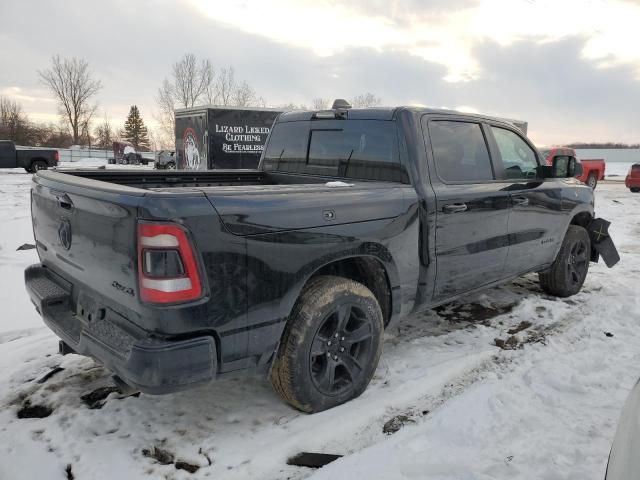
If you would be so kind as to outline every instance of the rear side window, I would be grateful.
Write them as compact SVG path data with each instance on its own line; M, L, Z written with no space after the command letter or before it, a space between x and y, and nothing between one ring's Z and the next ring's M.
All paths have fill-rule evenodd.
M309 130L309 122L290 122L276 124L273 128L265 154L264 161L272 170L293 171L297 171L298 165L306 163L307 150Z
M494 176L487 146L480 124L467 122L449 121L431 121L428 126L437 174L442 180L450 182L479 182L493 180Z
M538 164L535 153L521 137L509 130L492 126L491 128L499 150L505 172L506 178L529 178L536 177Z
M408 177L399 160L397 133L395 123L391 121L373 120L318 120L307 122L283 122L275 125L265 152L263 163L266 170L342 177L356 179L408 182Z

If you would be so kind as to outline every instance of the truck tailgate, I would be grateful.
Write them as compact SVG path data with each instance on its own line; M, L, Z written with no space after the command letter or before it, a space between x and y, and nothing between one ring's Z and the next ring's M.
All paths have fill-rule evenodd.
M136 278L137 258L136 245L137 209L144 199L144 191L68 176L69 184L47 178L51 173L35 176L31 196L31 206L35 241L42 264L55 272L74 285L73 299L82 307L83 297L82 289L91 290L127 308L136 310ZM97 189L95 183L101 183ZM89 305L86 311L92 311Z

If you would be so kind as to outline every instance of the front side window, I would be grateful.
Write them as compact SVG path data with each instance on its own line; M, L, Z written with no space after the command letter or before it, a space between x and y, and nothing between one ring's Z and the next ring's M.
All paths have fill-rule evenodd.
M488 150L480 124L467 122L451 121L431 121L428 128L435 162L436 172L442 180L450 182L479 182L493 180L494 176Z
M501 156L506 178L510 179L529 178L536 178L538 164L535 153L523 139L512 131L502 128L492 126L491 128Z

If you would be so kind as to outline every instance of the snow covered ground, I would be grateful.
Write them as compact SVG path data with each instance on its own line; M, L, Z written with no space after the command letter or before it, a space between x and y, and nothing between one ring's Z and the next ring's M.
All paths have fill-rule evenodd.
M633 195L619 183L600 183L596 203L598 214L613 221L612 231L623 261L613 269L593 264L582 294L561 301L542 294L533 275L406 320L387 333L381 362L372 384L360 398L332 410L313 415L300 414L280 401L263 377L248 376L216 382L191 391L160 397L144 395L128 397L98 389L110 386L110 374L87 357L57 355L57 339L43 325L24 292L22 269L37 260L35 250L16 250L21 244L32 243L29 209L30 176L19 170L0 171L0 362L0 479L66 479L70 471L75 479L147 478L276 479L421 479L602 479L619 412L627 394L640 373L640 195ZM301 451L342 454L346 456L319 470L288 466L287 459ZM504 350L495 346L495 338L505 340L514 335L515 350ZM17 418L30 409L46 418ZM63 369L43 381L45 375L58 367ZM515 334L508 331L517 327L526 328Z

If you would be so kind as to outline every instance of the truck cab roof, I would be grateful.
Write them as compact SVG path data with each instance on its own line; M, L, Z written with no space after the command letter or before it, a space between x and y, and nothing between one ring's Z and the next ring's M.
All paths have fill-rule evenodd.
M327 118L321 115L325 114L330 115L330 111L335 113L337 118L364 120L393 120L400 112L408 112L419 115L426 114L460 116L475 118L479 120L489 120L509 123L519 128L527 123L521 121L484 115L437 108L412 106L397 106L395 107L381 107L338 109L315 110L293 111L285 112L280 115L276 121L281 122L306 121L318 118Z

